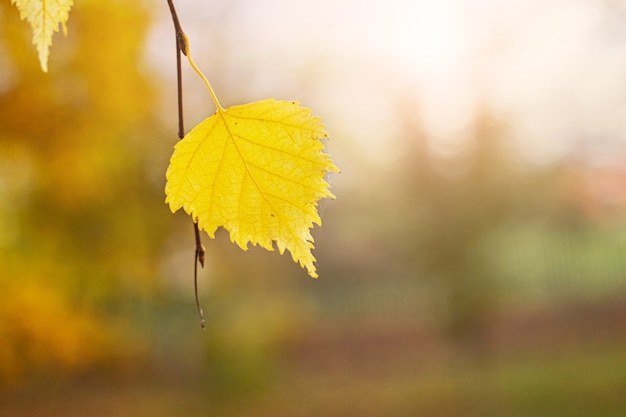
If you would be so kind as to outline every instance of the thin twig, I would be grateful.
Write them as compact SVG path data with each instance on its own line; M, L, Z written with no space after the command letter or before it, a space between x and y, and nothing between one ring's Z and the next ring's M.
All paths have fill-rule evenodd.
M194 289L196 305L201 322L201 327L205 330L206 323L202 309L199 302L198 290L197 279L197 267L199 262L202 267L204 267L205 257L206 251L204 246L202 245L198 223L194 221L194 228L196 247L195 253L194 270Z
M172 0L168 0L168 3L173 21L175 30L176 48L177 87L178 107L178 135L179 139L183 139L185 134L184 132L183 109L182 73L181 62L181 53L186 54L186 44L184 41L184 32L183 32Z
M175 29L176 47L177 84L178 120L178 135L179 139L183 139L185 135L183 115L183 97L182 82L181 53L187 56L187 46L184 33L181 26L172 0L167 0L169 6ZM201 237L197 221L193 219L196 247L195 251L194 270L194 290L196 305L200 319L202 328L205 329L206 323L202 309L199 300L197 278L198 263L204 268L205 255L206 251L201 242Z

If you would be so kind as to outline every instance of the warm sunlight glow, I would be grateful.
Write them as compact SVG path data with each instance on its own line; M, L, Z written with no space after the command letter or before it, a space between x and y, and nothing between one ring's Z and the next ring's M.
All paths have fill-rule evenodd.
M334 131L349 132L345 140L357 140L354 151L385 165L400 152L390 141L402 127L398 125L398 118L410 114L430 138L434 151L446 153L457 151L478 108L492 108L502 114L526 154L533 160L552 160L566 154L576 139L571 133L583 131L602 136L626 132L626 128L609 116L622 108L620 90L612 87L620 84L626 67L618 17L606 20L599 5L590 1L546 4L536 0L414 0L395 0L359 2L348 0L319 0L313 5L302 1L264 0L242 6L235 3L231 11L195 11L184 17L190 37L205 39L216 33L228 34L231 38L230 46L219 45L219 37L213 38L206 53L198 53L199 66L211 68L211 48L230 50L223 58L228 81L247 89L250 100L286 92L280 98L291 99L297 91L307 90L311 104L320 109ZM415 107L401 116L397 109L405 106Z

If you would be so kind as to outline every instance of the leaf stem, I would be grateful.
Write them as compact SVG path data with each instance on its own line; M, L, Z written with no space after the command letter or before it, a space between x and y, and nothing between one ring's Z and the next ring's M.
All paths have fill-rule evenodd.
M207 88L214 102L216 107L219 112L223 112L224 110L217 97L211 85L208 80L197 66L193 60L190 53L188 40L185 34L183 32L183 37L186 50L186 55L191 66L197 74L203 81Z

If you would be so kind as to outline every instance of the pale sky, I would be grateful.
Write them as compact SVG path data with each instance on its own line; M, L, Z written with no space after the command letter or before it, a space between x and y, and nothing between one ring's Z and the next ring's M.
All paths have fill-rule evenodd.
M384 162L395 157L393 137L398 134L398 108L403 102L414 103L428 133L447 150L460 138L477 105L486 103L504 116L524 153L536 161L553 160L568 154L574 142L590 142L593 153L616 155L615 148L626 149L626 88L626 3L619 0L383 0L362 1L350 0L274 0L236 1L177 0L179 15L191 42L194 57L221 97L236 89L235 102L222 101L228 105L270 97L299 100L325 119L333 139L366 160ZM174 68L171 50L171 22L164 6L161 22L155 25L148 57L171 66L164 73L171 77ZM208 96L191 97L192 103L210 103Z

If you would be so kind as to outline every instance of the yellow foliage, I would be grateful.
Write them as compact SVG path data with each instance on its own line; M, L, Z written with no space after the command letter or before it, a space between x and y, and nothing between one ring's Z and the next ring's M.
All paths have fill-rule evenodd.
M318 139L328 137L320 118L312 115L310 110L302 107L297 103L271 99L223 109L218 103L218 111L200 123L176 145L167 171L166 200L173 213L182 207L212 238L220 225L230 232L230 239L245 250L249 242L272 251L274 241L282 255L286 249L291 252L293 260L307 269L310 276L317 277L311 250L314 246L310 230L314 224L322 224L316 209L318 200L326 197L333 198L323 177L327 171L338 171L327 154L323 153L323 144Z
M75 309L55 287L23 283L19 286L3 286L5 299L0 306L0 336L3 341L0 345L0 384L21 378L26 373L35 369L39 371L57 369L80 371L104 359L110 348L111 343L106 332L102 332L97 319L86 312Z
M29 57L31 38L19 20L17 7L0 5L0 61L7 74L0 72L4 83L0 91L0 286L0 386L17 378L25 379L50 372L69 376L117 365L135 355L143 341L137 329L127 333L129 315L119 312L146 301L159 285L156 262L167 228L149 227L163 215L161 207L152 205L161 191L149 178L146 169L157 149L159 131L151 117L155 89L151 83L150 72L137 69L151 15L143 2L79 1L71 8L74 42L57 45L59 70L43 75L36 60Z
M73 0L10 0L19 9L21 19L29 22L33 32L33 43L37 49L42 70L47 73L47 65L49 53L49 48L52 43L52 37L54 33L58 31L59 25L62 25L64 33L67 35L66 23L68 19L70 10L73 4Z

